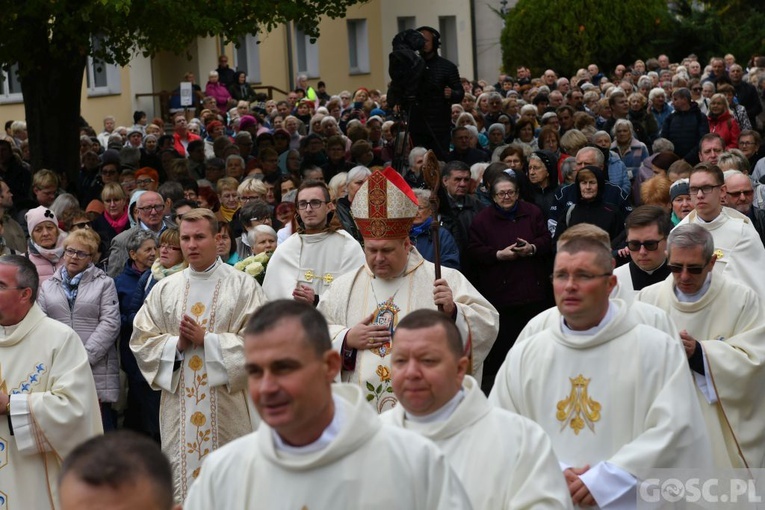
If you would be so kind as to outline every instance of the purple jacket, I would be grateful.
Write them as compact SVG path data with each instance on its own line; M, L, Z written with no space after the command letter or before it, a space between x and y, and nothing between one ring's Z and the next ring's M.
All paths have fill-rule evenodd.
M477 214L471 225L469 235L468 254L478 269L476 287L495 307L511 306L540 301L545 298L548 281L547 255L551 252L552 241L543 213L536 205L519 200L514 218L510 218L493 205L484 209ZM534 256L518 258L512 261L499 261L496 257L496 252L514 244L519 237L536 246L536 252Z

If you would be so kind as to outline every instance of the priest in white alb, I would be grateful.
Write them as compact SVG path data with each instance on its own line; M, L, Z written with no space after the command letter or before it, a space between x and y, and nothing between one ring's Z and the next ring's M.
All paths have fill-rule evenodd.
M334 347L343 357L342 380L360 386L370 404L380 413L395 406L397 401L389 382L381 375L390 370L391 336L399 320L414 310L422 308L435 309L440 305L445 313L451 317L462 334L466 354L471 358L471 372L480 383L482 364L495 340L498 330L498 312L460 272L443 266L441 279L436 280L434 265L420 255L409 240L409 231L417 211L417 201L410 187L396 171L389 167L384 172L375 171L357 192L352 205L353 216L363 237L366 264L338 278L320 301L318 308L327 318Z
M223 263L216 255L217 220L211 210L199 208L184 214L180 224L180 243L188 268L159 282L152 290L135 318L130 347L144 376L153 389L162 391L160 418L162 448L173 466L176 500L182 502L204 459L209 453L230 441L252 431L257 418L250 410L246 394L246 375L243 369L243 331L248 317L265 301L265 296L255 279Z
M765 402L762 390L765 386L765 312L762 299L749 287L714 271L716 263L714 239L708 231L699 225L686 224L675 227L668 239L668 261L672 275L664 281L641 290L636 299L665 309L680 330L679 336L684 344L691 372L696 383L696 393L707 425L717 468L765 468Z
M78 335L71 328L46 316L36 303L39 281L37 269L27 258L16 255L0 256L0 509L13 509L33 510L58 508L57 480L63 459L80 443L103 432L98 399L87 353Z
M368 510L467 510L472 507L463 487L441 451L431 442L411 432L383 424L356 385L332 384L340 369L340 354L332 348L326 321L314 307L295 300L278 300L267 304L255 313L247 325L245 348L250 395L263 421L258 430L223 447L208 458L184 505L185 510L363 509Z
M559 247L554 264L553 285L556 303L561 315L559 323L513 346L498 374L489 401L536 421L550 437L575 505L617 508L635 504L637 482L655 474L655 468L712 468L712 455L704 422L680 341L652 327L638 323L623 302L608 299L615 282L611 250L597 240L583 238L571 240Z
M420 434L436 443L441 449L462 482L469 496L474 510L527 509L572 509L572 501L549 438L539 425L526 418L491 405L474 378L466 374L468 360L463 353L460 335L453 322L445 315L436 311L422 309L414 311L403 318L395 332L392 359L392 384L400 405L380 415L382 421Z
M336 278L345 273L356 269L364 263L364 255L360 244L349 234L343 230L340 221L330 221L331 215L334 205L331 200L329 189L323 181L308 180L302 183L298 189L296 201L297 210L300 220L299 230L278 246L269 261L263 285L263 289L269 300L282 299L295 299L316 305L319 301L320 297L332 284Z

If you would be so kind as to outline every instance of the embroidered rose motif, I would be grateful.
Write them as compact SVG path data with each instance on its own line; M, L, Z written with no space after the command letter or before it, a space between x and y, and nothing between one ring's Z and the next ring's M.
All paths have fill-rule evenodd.
M190 421L193 425L197 427L201 427L205 425L206 423L206 418L204 414L198 411L194 413L193 413L190 419Z
M380 381L383 382L390 381L391 378L389 369L385 366L379 365L376 371L376 374L380 377Z
M205 305L200 302L196 302L191 308L191 312L194 316L198 317L200 316L204 313L205 309Z
M189 367L191 370L196 371L201 370L203 366L203 362L201 358L199 356L195 355L190 359L189 363Z

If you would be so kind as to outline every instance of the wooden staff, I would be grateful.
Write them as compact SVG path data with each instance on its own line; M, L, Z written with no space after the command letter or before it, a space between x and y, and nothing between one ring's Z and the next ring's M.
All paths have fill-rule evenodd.
M441 183L441 175L439 162L435 154L432 150L428 150L424 158L424 163L422 169L423 177L431 191L429 202L431 209L431 215L432 221L430 227L431 237L433 241L434 251L435 280L441 279L439 223L439 191ZM438 306L439 311L443 312L443 306Z

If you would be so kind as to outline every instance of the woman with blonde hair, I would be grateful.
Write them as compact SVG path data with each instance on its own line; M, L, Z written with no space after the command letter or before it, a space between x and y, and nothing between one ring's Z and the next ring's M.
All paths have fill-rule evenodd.
M220 218L226 221L231 222L234 216L240 208L240 201L238 191L239 183L235 178L229 177L225 177L218 180L216 187L217 194L221 204L218 214Z
M711 98L709 102L709 110L708 114L709 128L710 133L716 133L723 139L726 149L731 149L738 148L738 140L740 132L740 127L738 122L733 116L730 110L728 100L725 94L719 93L715 93Z

